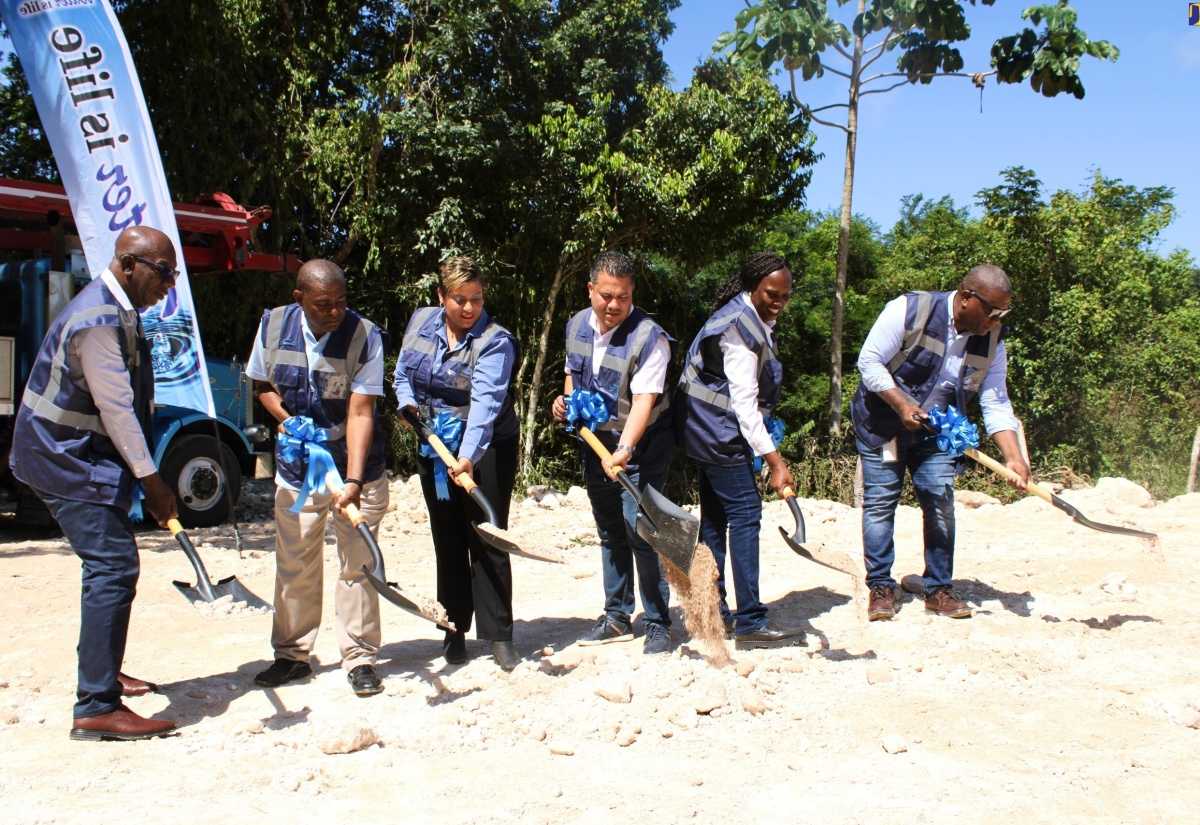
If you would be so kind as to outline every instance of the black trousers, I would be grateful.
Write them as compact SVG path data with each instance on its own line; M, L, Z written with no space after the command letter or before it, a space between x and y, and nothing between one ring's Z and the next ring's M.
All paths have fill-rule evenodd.
M418 457L418 470L429 515L437 562L437 597L446 610L448 617L461 632L470 631L473 614L477 620L476 638L491 641L511 641L513 620L511 563L508 554L488 546L470 525L486 520L482 510L463 489L448 478L449 500L437 499L432 458ZM496 512L501 528L507 529L510 501L517 471L518 439L513 438L490 447L474 468L473 477Z

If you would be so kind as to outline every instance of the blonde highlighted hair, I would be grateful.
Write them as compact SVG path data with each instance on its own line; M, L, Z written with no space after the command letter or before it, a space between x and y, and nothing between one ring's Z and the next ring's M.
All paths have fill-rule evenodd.
M438 287L444 296L449 296L452 292L473 281L478 281L481 287L485 286L484 274L478 263L473 259L467 256L454 256L449 258L441 264L438 280Z

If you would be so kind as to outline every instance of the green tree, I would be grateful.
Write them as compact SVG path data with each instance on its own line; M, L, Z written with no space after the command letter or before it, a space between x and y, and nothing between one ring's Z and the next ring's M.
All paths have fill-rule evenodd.
M971 37L962 0L857 0L857 12L849 27L833 17L827 0L767 0L749 5L736 16L736 29L721 36L715 48L730 50L736 62L769 67L779 64L789 74L791 102L815 122L846 133L844 179L837 254L837 282L833 298L830 346L830 431L839 433L842 410L842 364L846 282L849 252L859 104L863 96L887 92L906 84L927 84L937 77L970 77L981 89L988 75L1003 83L1018 83L1028 80L1033 89L1050 98L1064 92L1082 99L1084 90L1079 74L1081 56L1115 60L1120 52L1106 41L1092 41L1077 26L1076 12L1067 2L1026 8L1021 17L1042 31L1029 28L994 42L991 51L991 71L963 73L964 62L957 45ZM811 107L797 89L797 73L803 81L822 76L827 71L847 80L847 102ZM897 53L895 71L866 72L875 63L890 53ZM817 113L836 108L846 108L845 124L818 118ZM826 63L833 54L845 61L839 68ZM981 0L982 4L991 6L994 0ZM839 7L851 0L836 0Z

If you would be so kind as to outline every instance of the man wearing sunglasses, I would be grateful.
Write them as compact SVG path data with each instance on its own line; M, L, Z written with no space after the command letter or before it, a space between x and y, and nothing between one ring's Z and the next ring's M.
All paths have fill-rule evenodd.
M1006 388L1007 365L1002 318L1012 310L1012 287L1002 269L985 263L970 270L955 292L910 292L888 303L865 340L858 362L862 381L852 401L852 415L862 467L864 490L862 530L867 581L870 590L869 621L892 619L898 608L898 590L890 572L894 559L894 520L906 469L910 474L924 516L925 612L952 618L970 618L971 608L955 596L952 585L955 526L953 486L957 461L941 451L923 429L922 421L936 404L944 411L952 405L965 415L968 402L978 396L987 431L1001 449L1009 468L1021 477L1013 486L1022 491L1031 473L1020 451L1016 420Z
M150 353L138 312L164 298L176 279L176 251L167 235L148 227L131 227L119 235L111 264L67 305L52 323L32 368L16 420L10 462L14 476L40 495L83 564L77 694L71 740L144 739L174 732L174 721L144 718L123 705L121 698L149 693L155 686L121 673L131 609L139 573L139 557L129 513L136 483L142 482L145 507L161 527L177 515L176 498L158 474L149 445L154 384Z

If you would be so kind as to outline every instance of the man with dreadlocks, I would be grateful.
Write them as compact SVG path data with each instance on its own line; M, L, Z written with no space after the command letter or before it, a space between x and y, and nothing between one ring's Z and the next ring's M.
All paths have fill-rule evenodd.
M1018 427L1006 386L1007 365L1002 318L1012 310L1012 286L1001 268L984 264L971 269L954 292L909 292L888 303L868 334L857 360L862 379L851 406L864 482L862 529L867 585L870 589L868 621L890 620L899 608L898 590L890 572L894 558L894 519L907 469L923 513L925 552L925 612L961 620L972 616L972 607L958 599L951 587L955 534L954 497L955 460L938 448L935 440L922 432L922 421L935 406L955 406L960 412L978 394L986 427L1020 481L1012 485L1023 492L1031 472L1019 449Z
M606 612L578 642L584 646L631 640L635 570L644 611L644 655L670 653L669 591L656 552L635 533L638 504L615 480L617 469L623 470L637 489L663 488L674 449L668 396L663 392L675 342L653 319L633 305L634 265L628 255L610 250L595 258L587 284L591 306L575 315L567 325L564 394L580 389L600 395L608 412L608 420L595 426L595 434L612 454L611 460L600 460L590 449L583 450L585 482L601 542ZM565 421L568 409L563 395L553 401L552 413L558 421Z
M701 519L700 540L712 550L719 572L720 607L728 635L735 635L737 649L785 647L806 644L802 628L784 628L768 621L767 608L759 599L759 539L762 505L754 473L754 455L761 456L771 471L771 485L778 494L795 483L769 434L764 418L779 402L783 373L773 332L777 318L792 296L792 273L781 257L764 252L751 255L720 288L710 318L692 342L676 395L677 428L686 453L699 464ZM727 604L724 568L728 539L738 611L731 613Z

